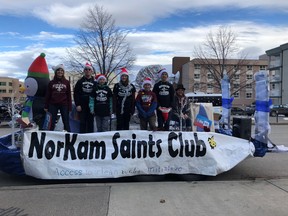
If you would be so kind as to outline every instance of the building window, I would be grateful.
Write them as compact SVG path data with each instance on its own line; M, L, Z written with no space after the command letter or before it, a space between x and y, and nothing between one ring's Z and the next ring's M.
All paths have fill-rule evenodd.
M12 93L14 91L10 90L9 89L9 93Z
M246 84L246 89L252 89L252 84L250 83L248 84Z
M233 68L234 72L240 71L239 70L239 66L238 65L234 65Z
M247 80L249 80L253 79L253 75L251 74L247 74L246 77Z
M266 66L264 65L260 65L260 70L266 70Z
M200 74L194 74L194 79L200 79Z
M236 92L233 94L234 98L239 98L240 96L239 92Z
M271 88L273 91L276 87L276 86L275 83L271 84Z
M0 82L0 86L6 86L6 82Z
M247 92L246 95L246 97L247 99L252 98L252 93L251 92Z
M194 69L201 69L201 65L197 64L194 64Z
M234 90L235 89L239 89L240 85L241 84L236 83L234 84L233 85Z
M9 82L9 86L12 86L12 82Z
M200 89L200 87L199 83L195 83L194 86L194 91L196 91Z
M6 93L6 89L0 89L0 93Z
M213 75L210 73L208 73L207 76L208 79L213 79Z
M251 65L247 65L247 70L252 70L253 68L253 66Z
M210 89L214 88L213 87L213 85L211 84L207 84L207 88Z
M235 80L239 80L240 79L240 75L239 74L235 74L234 77Z

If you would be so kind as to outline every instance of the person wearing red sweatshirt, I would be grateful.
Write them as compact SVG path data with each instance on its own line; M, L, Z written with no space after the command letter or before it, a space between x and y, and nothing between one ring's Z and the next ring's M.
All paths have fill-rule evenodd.
M136 98L136 106L137 108L140 121L140 129L143 130L147 130L148 128L148 123L151 131L156 131L156 116L155 111L157 107L157 98L155 94L151 89L152 85L152 80L149 78L145 78L142 85L142 88L139 92Z
M60 64L52 68L55 73L53 80L49 81L48 88L46 92L45 103L44 110L50 112L52 116L52 121L50 129L51 130L53 131L55 129L55 125L57 118L58 111L60 110L61 115L64 127L64 130L70 132L69 115L69 111L71 111L72 107L71 90L70 86L70 82L66 79L64 75L65 71L64 64Z

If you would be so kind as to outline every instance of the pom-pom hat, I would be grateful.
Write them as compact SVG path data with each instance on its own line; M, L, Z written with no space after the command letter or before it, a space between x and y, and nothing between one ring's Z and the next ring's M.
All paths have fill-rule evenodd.
M87 62L85 65L84 69L91 69L93 72L93 68L92 65Z
M95 76L95 78L97 82L101 79L105 79L105 83L107 80L107 79L105 75L103 74L99 74Z
M42 53L33 61L28 70L28 75L29 77L33 77L48 78L49 80L49 72L47 64L45 58L45 53Z
M145 84L150 84L150 86L152 86L152 82L151 78L148 77L144 79L144 80L142 85L143 89Z
M166 73L168 77L168 73L166 69L167 68L162 68L162 69L158 71L158 75L160 79L163 73Z
M63 64L58 64L60 65L53 66L52 68L55 73L58 69L63 69L64 72L65 70L65 68Z
M119 70L121 70L120 73L120 77L124 76L122 75L127 75L129 78L129 75L128 70L124 67Z

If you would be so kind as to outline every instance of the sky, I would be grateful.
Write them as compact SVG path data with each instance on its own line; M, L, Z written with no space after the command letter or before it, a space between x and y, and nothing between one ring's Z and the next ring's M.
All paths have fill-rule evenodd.
M27 70L35 58L43 51L46 55L46 59L49 69L54 65L60 64L61 58L66 55L67 48L71 48L76 45L73 40L88 9L97 4L104 7L114 18L118 27L129 31L127 39L137 58L135 66L132 70L137 71L142 67L154 64L160 64L171 70L172 58L176 56L185 56L194 59L193 50L204 42L206 35L210 32L216 32L220 26L229 26L237 36L237 42L240 52L248 53L248 59L258 59L259 55L265 54L265 51L279 46L288 42L288 0L240 0L201 0L109 0L43 0L39 1L31 0L0 0L0 76L6 76L18 78L22 80L27 76Z

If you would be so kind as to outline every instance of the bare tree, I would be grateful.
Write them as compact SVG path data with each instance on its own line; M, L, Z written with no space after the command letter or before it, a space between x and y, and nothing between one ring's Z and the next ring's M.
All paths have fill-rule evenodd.
M126 37L128 32L120 29L115 25L115 21L112 16L102 7L95 5L93 8L89 9L87 15L84 20L78 33L75 40L77 47L73 48L67 50L69 59L68 62L74 71L82 72L83 65L86 61L92 64L96 71L106 75L110 82L118 75L117 70L122 67L130 68L134 63L136 59L129 45L126 41Z
M200 65L202 70L204 70L204 76L206 76L205 82L203 81L199 83L200 86L204 86L209 85L214 88L219 93L221 89L221 80L223 76L226 72L230 80L230 84L235 83L231 89L231 95L232 95L239 91L247 85L246 80L239 78L244 74L246 74L247 70L247 65L249 65L251 61L246 60L247 54L241 53L239 58L235 58L239 52L237 45L236 47L237 37L230 27L222 26L218 28L217 32L213 32L211 31L207 34L206 39L202 46L198 47L194 49L194 54L196 58L194 59L194 63ZM254 81L251 80L251 83L247 83L250 84ZM209 81L207 84L207 79Z

